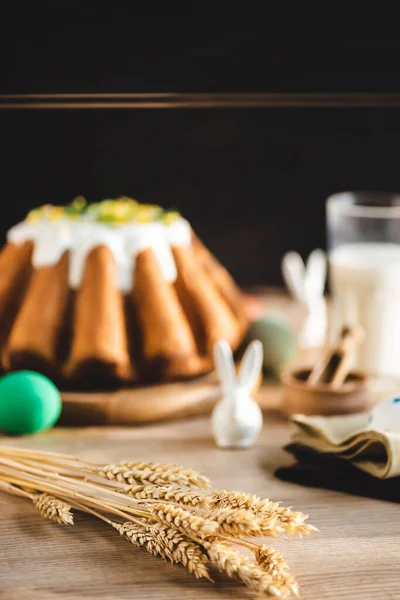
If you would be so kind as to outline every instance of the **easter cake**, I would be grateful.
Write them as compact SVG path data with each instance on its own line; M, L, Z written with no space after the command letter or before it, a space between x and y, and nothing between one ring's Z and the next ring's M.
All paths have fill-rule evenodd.
M189 223L176 212L166 211L156 205L144 205L126 197L89 204L81 196L65 207L46 205L31 211L24 221L9 230L6 244L0 254L0 354L3 371L33 369L61 381L95 384L155 381L198 375L212 369L212 346L217 339L225 338L234 350L242 340L246 327L246 320L241 294L231 277L194 234Z

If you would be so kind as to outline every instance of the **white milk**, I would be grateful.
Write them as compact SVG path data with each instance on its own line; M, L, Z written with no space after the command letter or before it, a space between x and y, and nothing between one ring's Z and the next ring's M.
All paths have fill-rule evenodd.
M361 243L344 245L334 250L330 255L330 273L332 289L334 296L334 328L349 324L359 323L367 336L357 352L356 366L376 375L400 375L400 245L380 243Z

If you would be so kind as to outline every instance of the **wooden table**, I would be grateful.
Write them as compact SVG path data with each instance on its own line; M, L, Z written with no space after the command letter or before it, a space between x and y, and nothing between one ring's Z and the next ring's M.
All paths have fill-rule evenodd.
M319 533L303 539L273 540L273 545L284 553L301 586L303 600L386 600L400 598L399 505L322 490L306 488L278 481L273 474L276 467L290 463L290 459L281 449L291 436L289 426L275 409L265 413L265 426L259 445L248 451L221 451L216 448L211 440L208 418L136 428L55 429L47 433L24 439L1 438L0 443L78 454L87 458L112 462L125 458L183 463L203 471L210 476L215 487L249 491L281 501L309 514L311 523L320 529ZM32 600L96 598L106 599L133 598L137 600L175 599L182 597L208 600L253 597L241 584L217 574L215 585L205 581L197 581L182 568L174 567L130 545L115 532L93 518L77 514L75 527L62 527L42 519L26 500L0 494L0 598Z

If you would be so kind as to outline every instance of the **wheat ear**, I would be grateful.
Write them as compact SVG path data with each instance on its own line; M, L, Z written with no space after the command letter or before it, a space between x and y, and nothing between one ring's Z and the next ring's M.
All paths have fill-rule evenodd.
M43 494L32 495L32 501L39 513L46 518L55 521L60 524L69 525L73 525L73 515L70 511L72 506L50 495L43 493Z
M218 508L209 512L205 511L204 516L218 523L218 533L225 535L239 537L256 535L260 533L260 528L254 514L250 511L244 509L234 510L230 508Z
M261 568L274 577L274 579L282 585L286 586L298 597L298 584L289 572L289 568L282 554L272 548L265 545L259 545L255 551L255 557L258 564Z
M277 597L286 597L292 590L259 566L252 563L248 557L236 551L228 544L218 541L214 541L206 545L208 555L211 561L220 571L224 572L231 577L236 577L242 581L247 587L259 593Z
M149 485L129 486L119 491L136 499L145 500L163 500L177 503L189 506L199 506L203 504L204 497L200 494L184 488L173 486L159 486L152 484L147 484Z
M135 469L146 473L151 472L159 477L165 478L165 481L170 481L174 483L180 483L177 481L172 481L171 477L177 477L181 479L181 484L195 487L201 489L208 489L210 486L210 480L193 469L177 465L170 465L161 463L147 462L139 462L121 461L117 465L130 469ZM184 479L187 483L183 483Z
M151 554L159 556L172 563L183 565L198 578L206 578L211 580L207 566L207 557L200 546L174 528L168 525L163 525L159 523L149 524L145 522L141 523L126 522L122 524L113 524L114 527L135 546L144 548Z
M261 535L292 534L306 534L317 529L306 523L307 516L270 500L234 491L226 491L206 493L190 489L192 487L206 488L208 480L191 469L156 463L127 462L114 465L103 465L44 452L24 451L0 448L0 490L30 499L43 517L65 524L73 524L71 508L89 513L116 529L132 543L170 562L182 564L197 577L210 577L208 569L211 563L230 576L238 578L255 591L282 598L292 593L297 594L298 588L281 554L268 546L256 544L248 538ZM233 547L244 548L255 555L256 564Z
M203 537L216 534L219 528L219 524L215 521L190 512L177 506L161 503L155 503L145 508L160 521L174 527L182 533L191 537Z
M263 535L271 535L273 532L270 519L276 518L276 531L285 532L290 535L305 535L318 530L314 527L305 522L308 516L300 512L295 512L288 508L282 507L276 502L266 499L262 500L258 497L254 495L235 491L228 491L224 490L220 491L215 490L205 497L205 502L211 506L221 508L244 509L249 510L259 517L260 528Z
M147 484L151 483L159 485L174 484L188 487L192 486L204 489L209 487L208 479L198 474L190 469L166 465L163 469L156 470L149 468L141 469L132 466L133 463L129 463L130 466L118 465L107 465L98 468L94 468L93 472L102 477L122 483L133 485L143 482Z

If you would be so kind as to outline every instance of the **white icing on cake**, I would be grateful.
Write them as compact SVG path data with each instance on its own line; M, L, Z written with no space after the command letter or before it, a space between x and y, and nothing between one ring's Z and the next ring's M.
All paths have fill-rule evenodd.
M66 250L70 251L69 283L72 288L77 289L81 282L87 255L96 247L103 245L109 249L117 265L119 287L125 294L132 289L135 262L138 254L149 247L153 250L165 279L172 282L176 279L176 268L170 246L189 246L191 242L191 231L190 224L180 216L170 224L166 224L161 221L155 221L147 223L138 223L132 222L118 226L109 225L83 216L73 219L63 217L57 220L41 218L33 222L27 220L20 223L9 230L7 238L10 243L21 244L26 241L33 241L32 266L38 268L57 264Z

